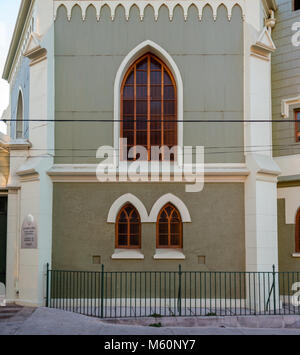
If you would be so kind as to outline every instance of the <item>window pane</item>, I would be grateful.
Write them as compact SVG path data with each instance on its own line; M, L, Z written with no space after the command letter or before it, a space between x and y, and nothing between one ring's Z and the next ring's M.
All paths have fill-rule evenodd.
M128 77L126 81L126 85L130 84L134 84L134 71L132 70Z
M179 234L177 235L172 234L171 237L171 246L180 246L180 239Z
M159 235L159 245L162 246L168 246L168 235Z
M118 227L118 233L124 235L122 234L126 235L127 233L127 223L123 223L119 222Z
M150 142L151 146L161 146L161 131L159 130L157 131L151 131Z
M134 113L134 101L132 100L124 100L123 103L123 113L126 115L130 114L133 115Z
M134 100L134 87L132 86L125 86L124 89L123 94L123 98L127 100L130 99Z
M147 116L137 116L136 121L136 126L137 130L147 130Z
M173 101L164 101L164 114L167 115L174 115L175 113L175 102Z
M118 240L119 247L120 246L127 246L127 235L119 235Z
M137 235L131 235L130 238L130 245L133 246L139 246L139 236Z
M136 89L136 98L139 99L147 99L147 86L145 85L140 85L142 86L137 86Z
M147 71L136 71L136 84L146 84L147 82Z
M151 109L151 115L154 114L161 115L161 101L156 101L152 100L150 105Z
M133 130L134 128L134 117L130 115L131 116L124 116L123 123L123 129L126 130Z
M155 86L151 85L150 92L151 100L155 100L156 99L161 100L161 92L162 90L161 85L159 85Z
M136 114L139 115L147 115L147 101L145 100L141 100L143 101L137 101L136 104Z
M164 72L164 84L167 85L173 85L172 82L172 81L169 75L166 71L165 69Z
M133 235L138 235L139 233L139 223L131 223L130 226L130 234Z
M164 86L164 99L167 100L175 100L175 94L174 87L172 86Z
M137 145L147 145L147 131L142 131L140 130L136 132L136 141Z
M148 58L145 58L145 59L137 64L137 70L146 70L147 68Z
M154 84L161 84L161 72L159 71L151 71L150 77L150 81L151 85Z
M161 64L153 58L151 58L151 65L150 63L151 70L161 70Z

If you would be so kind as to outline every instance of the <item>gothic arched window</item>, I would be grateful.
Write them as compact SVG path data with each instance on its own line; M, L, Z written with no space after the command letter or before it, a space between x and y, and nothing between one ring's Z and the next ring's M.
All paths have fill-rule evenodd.
M141 225L140 216L138 212L134 206L130 204L125 204L120 211L117 218L116 229L116 248L141 248Z
M158 216L157 223L157 248L182 248L183 244L182 237L182 220L179 212L175 206L169 203L163 207L160 212Z
M19 93L17 109L17 113L16 128L16 138L23 138L23 116L24 112L23 103L23 99L21 91Z
M147 160L151 160L151 147L155 146L160 147L165 146L171 148L177 145L177 95L175 81L171 72L162 61L152 54L148 53L137 60L129 69L125 75L121 89L121 138L127 138L127 151L122 151L122 159L126 161L128 152L131 147L139 145L145 147L147 151ZM159 160L165 160L164 153L162 153ZM175 160L174 153L169 159Z

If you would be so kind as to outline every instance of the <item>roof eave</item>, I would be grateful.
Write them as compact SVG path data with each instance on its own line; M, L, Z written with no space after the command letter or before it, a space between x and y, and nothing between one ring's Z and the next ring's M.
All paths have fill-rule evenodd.
M18 49L19 44L22 34L24 25L26 21L28 14L29 11L31 7L31 3L35 0L22 0L19 11L11 42L8 53L6 61L3 72L2 77L4 80L8 80L12 67L16 53Z

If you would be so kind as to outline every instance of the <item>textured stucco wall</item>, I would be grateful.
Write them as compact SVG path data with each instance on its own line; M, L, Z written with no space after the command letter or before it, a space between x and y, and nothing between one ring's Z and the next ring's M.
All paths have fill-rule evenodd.
M244 187L242 183L208 183L201 193L186 193L183 184L140 183L136 184L122 183L54 183L53 210L53 233L52 268L57 269L84 270L100 270L100 265L92 265L92 256L101 256L101 260L107 270L175 270L180 263L185 270L245 271L245 237L244 214ZM134 193L144 204L149 213L156 200L167 192L173 193L183 201L189 210L192 219L192 223L184 223L183 230L183 251L186 256L186 260L169 261L153 260L156 246L156 223L142 223L142 251L146 258L140 261L128 260L111 260L115 244L115 225L107 223L107 218L110 207L118 197L129 192ZM198 256L206 256L206 265L198 264Z
M113 89L116 73L124 57L139 44L146 40L151 40L166 50L172 57L180 70L184 87L184 120L210 119L215 120L243 120L243 27L241 11L238 6L234 7L231 22L227 17L227 11L224 6L220 6L216 22L209 7L204 8L202 22L198 18L198 12L191 6L186 22L180 8L175 7L173 20L169 21L169 15L166 7L161 7L157 21L155 21L152 7L146 7L144 20L140 21L140 16L136 6L131 9L129 21L126 21L123 7L117 7L114 21L111 20L110 9L103 7L100 20L98 23L94 7L88 7L85 21L82 20L81 10L75 6L72 12L72 19L68 22L65 8L60 7L55 24L55 88L56 94L55 111L56 119L76 120L89 119L113 120ZM95 163L96 149L102 145L113 145L113 123L72 123L55 123L56 163ZM242 123L185 123L183 137L184 145L206 145L206 162L244 162L243 143L244 132Z
M10 166L10 159L8 151L0 148L0 187L6 187L8 181Z
M29 119L29 97L30 81L29 83L30 77L30 69L29 65L30 61L28 58L23 57L21 60L20 67L13 83L11 90L11 118L16 120L17 116L17 112L19 93L21 89L23 98L23 114L24 119ZM27 138L29 137L29 122L23 121L23 129L24 137ZM15 138L16 134L16 122L11 122L10 132L11 138Z
M273 39L277 49L272 56L272 98L273 120L282 120L282 122L273 124L273 146L274 156L280 156L291 155L300 153L300 142L296 143L295 132L295 126L294 122L283 122L286 120L281 117L281 103L283 99L293 98L299 96L300 92L300 82L299 78L300 72L300 51L299 47L294 47L292 43L292 37L295 33L292 29L293 24L300 21L300 11L292 12L293 0L277 0L278 8L276 15L277 22L272 34ZM299 104L290 107L289 116L289 120L294 120L294 109L300 108Z
M286 224L285 215L285 199L278 199L278 239L279 261L279 271L300 271L300 258L296 258L292 257L292 254L295 253L295 224Z

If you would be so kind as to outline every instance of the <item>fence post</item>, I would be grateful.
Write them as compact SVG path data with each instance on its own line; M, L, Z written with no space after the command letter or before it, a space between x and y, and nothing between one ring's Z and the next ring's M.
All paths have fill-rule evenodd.
M183 315L182 314L182 304L181 299L182 295L181 294L182 290L181 292L182 276L182 269L180 264L179 266L179 281L178 298L178 308L179 316Z
M49 263L47 263L46 266L46 306L48 309L49 305Z
M101 318L103 318L104 314L104 285L104 266L102 263L101 270L102 270L101 273Z
M274 301L274 313L276 316L276 283L275 285L276 279L275 266L274 263L272 267L273 271L273 286L274 298L273 303Z

